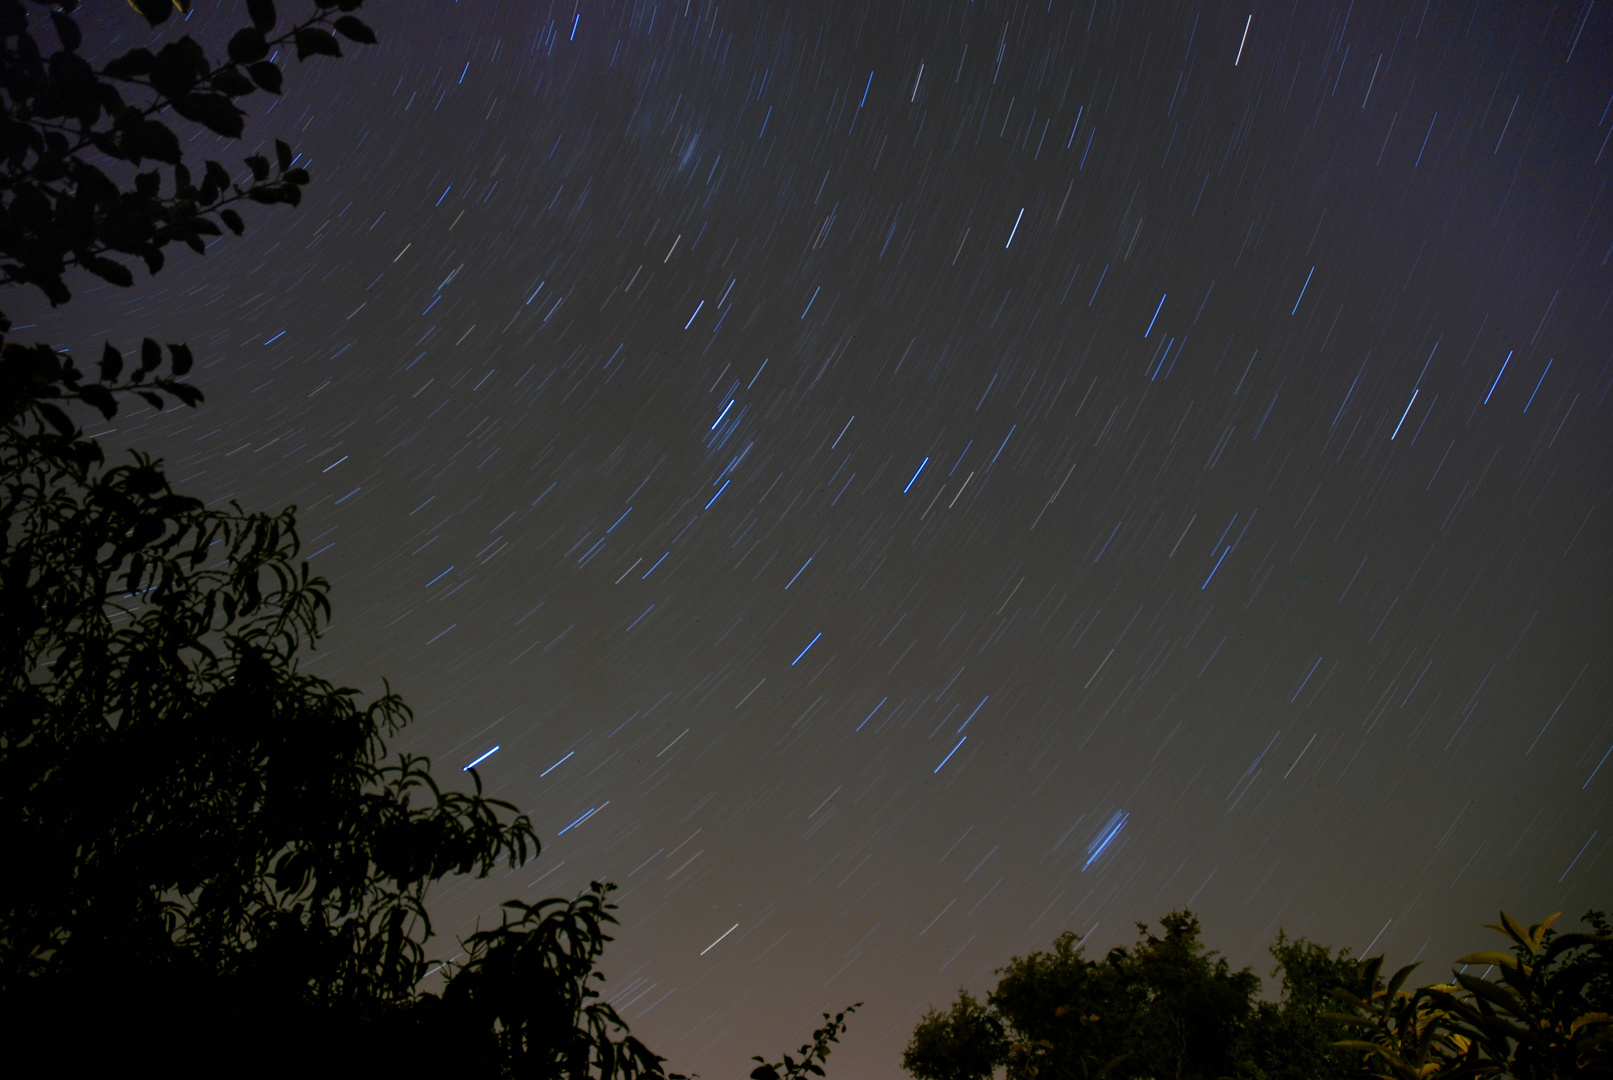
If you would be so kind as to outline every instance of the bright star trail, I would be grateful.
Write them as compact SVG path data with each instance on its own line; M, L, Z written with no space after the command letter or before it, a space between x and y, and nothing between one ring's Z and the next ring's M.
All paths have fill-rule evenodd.
M899 1052L926 1005L991 988L994 968L1073 929L1100 955L1144 921L1191 903L1211 945L1266 974L1277 929L1444 973L1502 907L1526 921L1607 905L1613 880L1613 423L1613 5L1440 2L1217 6L1184 2L508 3L395 0L364 11L383 44L287 70L285 99L250 97L247 144L186 143L231 167L278 135L303 155L313 179L301 208L249 207L246 229L121 290L80 276L73 303L53 312L31 293L9 299L18 334L98 357L102 342L188 341L204 408L122 411L102 442L160 453L181 492L260 510L296 504L312 569L332 579L335 623L304 669L377 695L386 677L417 714L392 749L431 756L444 783L483 786L532 815L545 847L536 863L432 893L440 956L506 899L569 895L596 878L623 886L603 992L670 1068L722 1080L807 1039L822 1013L865 1000L829 1066L833 1080L900 1077ZM145 42L138 16L111 4L96 12L110 51ZM238 21L200 8L183 28L219 44Z

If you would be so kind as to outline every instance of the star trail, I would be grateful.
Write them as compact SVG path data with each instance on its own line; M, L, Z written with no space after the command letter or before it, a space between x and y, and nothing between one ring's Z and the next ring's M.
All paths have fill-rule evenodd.
M191 344L206 405L157 413L134 405L90 435L161 454L180 491L257 510L296 504L310 566L333 581L334 625L303 669L374 694L385 676L418 716L393 749L429 755L446 783L482 783L532 816L545 847L536 863L433 892L440 955L513 896L531 901L608 878L623 886L603 992L672 1069L723 1078L807 1037L822 1012L865 1000L831 1065L836 1080L901 1076L900 1051L924 1007L992 986L992 970L1072 929L1098 954L1172 908L1192 905L1211 945L1264 973L1277 929L1443 971L1503 905L1526 922L1607 904L1613 877L1613 572L1613 322L1613 7L1454 0L1225 6L1185 0L507 3L400 0L365 10L382 43L333 63L289 65L284 98L251 97L245 143L196 138L197 153L231 162L284 137L314 178L301 208L252 207L247 229L122 290L85 278L59 312L23 292L9 299L18 332L90 355L144 335ZM145 41L144 22L110 6L85 21L109 54ZM182 31L218 44L241 19L199 6Z

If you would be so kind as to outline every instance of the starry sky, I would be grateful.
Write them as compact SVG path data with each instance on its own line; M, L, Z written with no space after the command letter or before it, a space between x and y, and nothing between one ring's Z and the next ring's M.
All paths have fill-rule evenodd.
M821 1012L864 1001L831 1065L837 1078L899 1077L899 1051L926 1005L994 985L993 969L1074 929L1100 953L1172 908L1193 907L1211 944L1260 969L1278 927L1442 975L1502 906L1528 921L1613 901L1613 665L1611 657L1613 6L1450 0L1227 4L1181 2L398 2L365 9L383 44L290 68L283 100L251 97L247 144L187 143L231 163L283 136L314 175L302 208L254 208L247 230L122 291L84 277L65 308L8 295L20 334L95 355L102 341L188 340L208 402L199 411L130 409L90 433L162 454L182 491L259 510L296 504L311 565L333 581L336 620L308 670L377 693L385 676L418 714L397 748L427 755L456 783L473 760L488 790L531 813L545 847L534 864L434 892L443 952L506 898L572 894L596 877L619 882L622 928L605 956L606 994L671 1068L728 1078L808 1037ZM130 11L101 9L85 26L107 55L152 37ZM219 42L246 18L227 3L160 32Z

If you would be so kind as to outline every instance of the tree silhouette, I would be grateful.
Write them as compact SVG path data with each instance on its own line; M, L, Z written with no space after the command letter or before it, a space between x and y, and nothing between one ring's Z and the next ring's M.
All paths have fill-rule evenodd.
M1009 1080L1204 1078L1208 1080L1465 1080L1489 1077L1546 1080L1613 1076L1613 929L1603 912L1591 911L1584 916L1590 932L1559 934L1551 928L1557 916L1526 928L1503 912L1494 929L1510 938L1511 952L1481 952L1462 957L1450 983L1404 990L1415 963L1384 979L1382 955L1358 963L1349 953L1280 934L1270 950L1281 976L1281 999L1255 1003L1260 981L1248 968L1236 972L1201 943L1199 921L1186 911L1165 916L1163 937L1140 924L1137 944L1113 949L1099 962L1086 958L1074 933L1061 934L1050 951L1012 958L984 1007L964 990L947 1014L931 1010L919 1021L902 1062L916 1080L980 1080L1005 1065Z
M205 160L194 172L167 117L176 116L222 137L241 137L247 114L240 102L258 92L279 95L284 74L273 58L281 48L294 48L299 59L342 56L338 35L353 43L374 44L374 32L354 14L363 0L312 0L310 14L275 33L279 20L275 0L246 0L250 23L231 36L225 58L215 61L187 34L156 50L134 48L96 68L80 55L82 32L73 16L78 0L0 0L0 284L37 287L54 307L71 299L67 272L77 268L124 287L135 280L125 259L140 259L152 275L163 269L166 247L177 242L204 254L207 237L245 231L240 203L298 205L309 176L288 144L275 139L275 161L257 154L244 158L246 173L238 177L217 160ZM161 351L147 338L139 367L122 382L122 357L108 344L93 380L53 347L6 342L0 350L0 422L10 423L34 406L65 436L72 426L54 401L81 399L109 418L117 412L116 394L132 392L161 409L166 394L191 406L201 402L201 393L183 380L192 366L189 350L171 345L168 375L160 375ZM176 11L190 13L192 0L128 0L155 28ZM30 9L44 13L58 47L47 54L34 35ZM11 332L11 321L0 311L0 336Z
M825 1077L824 1063L847 1026L845 1017L863 1004L858 1001L832 1017L827 1013L822 1014L826 1024L813 1032L813 1042L800 1046L800 1061L787 1053L782 1055L781 1061L769 1063L759 1055L752 1058L760 1063L750 1074L751 1080L806 1080L807 1076Z
M412 714L390 687L373 701L300 669L330 619L329 585L301 559L294 507L273 515L215 508L175 491L160 462L141 453L113 467L63 408L80 401L111 417L123 392L161 409L167 395L194 407L203 397L189 381L190 351L146 340L133 370L109 343L93 379L50 345L0 344L0 829L10 845L11 872L0 877L0 1003L11 1027L81 1070L159 1061L170 1070L270 1074L390 1069L591 1080L667 1078L662 1059L638 1041L594 986L614 907L600 882L572 900L510 901L499 926L472 934L454 961L431 960L427 890L440 879L523 864L541 849L530 820L505 801L485 797L474 769L469 792L441 787L425 759L387 749ZM54 304L71 299L65 276L76 267L126 286L133 276L115 255L134 256L158 273L166 245L245 228L232 203L297 203L308 175L278 140L275 166L254 155L241 182L210 160L196 184L164 116L170 112L227 138L243 132L242 97L282 86L271 50L294 45L299 57L341 54L337 38L374 43L352 0L312 0L312 13L277 36L274 0L245 0L251 23L230 38L227 60L214 64L188 35L156 50L134 49L96 70L80 57L74 0L37 0L60 45L47 57L35 40L24 0L0 0L0 285L39 287ZM783 1075L816 1074L845 1023L840 1013ZM149 159L170 167L169 194L156 168L121 187L91 160L97 155L137 167ZM162 0L129 0L155 27L170 14ZM420 989L433 971L446 977L441 995Z
M1451 982L1403 990L1416 964L1404 966L1386 981L1380 975L1383 956L1371 958L1333 995L1349 1009L1333 1018L1358 1028L1363 1037L1338 1043L1341 1048L1358 1052L1361 1073L1390 1080L1408 1080L1504 1076L1527 1080L1554 1080L1568 1076L1613 1076L1613 932L1604 913L1592 910L1583 917L1592 932L1561 934L1551 928L1561 912L1527 928L1502 910L1498 923L1487 926L1510 938L1510 952L1483 951L1462 957ZM1468 967L1485 965L1480 974L1470 974ZM1484 977L1493 970L1499 976L1493 982Z
M976 1000L966 989L960 988L958 997L948 1012L942 1013L932 1008L921 1018L902 1057L902 1066L918 1080L983 1080L991 1075L997 1065L1007 1060L1010 1044L1001 1019L995 1012Z
M1051 950L1011 959L983 1007L963 992L948 1014L931 1011L921 1020L904 1055L904 1066L919 1080L977 1080L1003 1064L1014 1080L1096 1080L1101 1077L1219 1078L1231 1073L1259 980L1250 970L1234 971L1199 941L1199 921L1190 912L1174 912L1163 918L1164 936L1156 936L1142 923L1135 946L1114 948L1099 962L1084 956L1078 935L1066 933L1056 939Z
M1337 950L1303 939L1290 939L1281 930L1268 951L1277 963L1271 974L1280 976L1280 998L1276 1001L1259 1001L1249 1019L1241 1039L1235 1075L1255 1077L1303 1077L1312 1080L1339 1080L1357 1074L1357 1057L1333 1045L1350 1033L1345 1026L1323 1015L1337 1007L1331 992L1354 976L1359 966L1347 947Z

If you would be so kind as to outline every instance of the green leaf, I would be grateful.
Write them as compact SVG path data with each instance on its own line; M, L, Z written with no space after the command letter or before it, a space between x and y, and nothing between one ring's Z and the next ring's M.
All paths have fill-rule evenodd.
M1461 985L1471 993L1512 1015L1521 1016L1520 999L1516 993L1508 989L1475 977L1460 973L1457 978Z
M363 44L376 44L377 40L372 30L358 18L350 15L345 15L338 18L334 24L334 29L345 38Z
M1517 964L1516 958L1508 954L1497 952L1478 952L1459 958L1456 963L1468 965L1485 964L1492 964L1508 968L1514 968Z
M104 344L103 354L100 363L100 379L105 382L115 382L121 373L123 366L123 357L119 351L108 342Z
M183 376L189 373L193 366L193 356L187 345L180 343L169 343L168 348L171 360L171 370L175 376Z
M161 363L161 350L157 342L148 337L143 339L141 347L141 362L140 373L144 375L158 368Z
M326 55L338 57L342 55L336 38L329 32L316 27L305 27L297 30L294 37L299 61L313 55Z
M1386 989L1386 997L1392 999L1418 964L1414 963L1405 966L1398 970L1391 979Z
M275 139L275 149L279 171L283 172L290 167L294 157L291 147L282 140Z
M244 223L239 213L232 209L227 208L220 210L220 216L224 223L236 237L242 235L244 228Z
M267 56L269 51L264 32L254 27L240 29L230 40L227 49L231 60L238 64L250 64Z
M1544 920L1542 923L1536 924L1530 928L1531 936L1537 945L1542 943L1552 924L1561 917L1562 912L1558 911Z
M261 89L274 94L280 94L283 80L281 71L276 65L268 61L259 61L248 66L248 72L252 79Z
M1527 930L1503 910L1499 913L1502 925L1494 927L1511 937L1519 944L1529 949L1532 953L1538 951Z
M270 172L269 160L260 155L253 155L244 159L256 180L261 182L267 179Z

